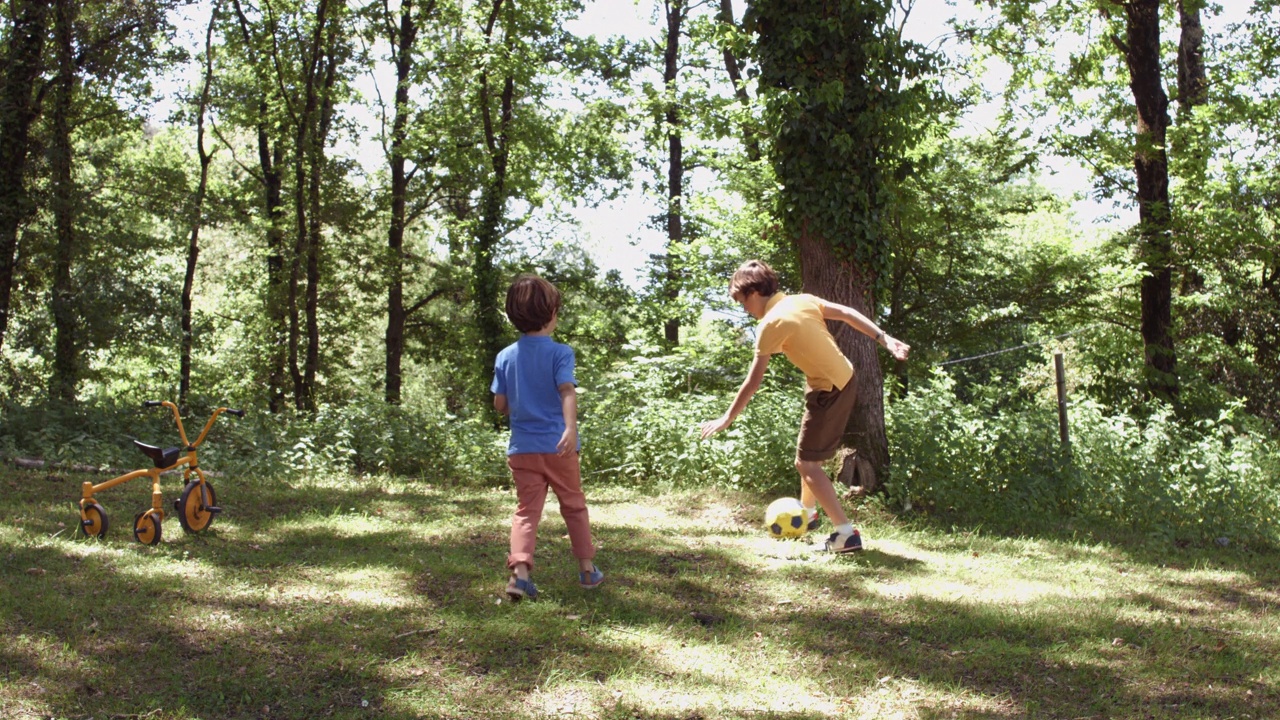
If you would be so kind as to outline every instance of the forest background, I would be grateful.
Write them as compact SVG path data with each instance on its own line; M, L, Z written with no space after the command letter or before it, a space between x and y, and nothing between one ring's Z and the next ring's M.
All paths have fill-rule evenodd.
M746 417L717 441L698 443L696 424L723 411L750 359L750 322L727 303L726 277L744 258L761 257L781 270L786 288L816 292L859 308L914 347L910 363L894 365L865 338L839 336L860 371L861 403L848 437L862 464L834 469L891 510L1009 531L1129 532L1161 542L1275 545L1279 496L1280 259L1276 252L1278 3L1221 6L1197 1L1009 0L975 3L853 1L823 6L785 1L637 4L645 32L598 36L578 21L585 8L575 1L207 2L12 0L0 22L0 413L0 455L119 468L136 463L127 438L163 438L167 417L138 409L144 400L173 399L197 417L222 404L250 410L245 421L219 424L208 464L253 477L389 473L441 482L504 486L503 433L487 390L494 354L515 335L500 313L505 284L518 272L540 272L566 292L559 338L577 349L585 472L596 481L675 487L718 485L767 493L794 490L792 456L801 377L777 364ZM639 194L657 210L643 221L659 243L638 279L603 270L580 226L583 208ZM1044 175L1064 163L1087 169L1090 199L1116 207L1118 221L1095 229ZM1052 353L1066 357L1070 444L1060 441ZM952 18L935 38L907 32L921 15ZM608 255L644 230L617 216Z

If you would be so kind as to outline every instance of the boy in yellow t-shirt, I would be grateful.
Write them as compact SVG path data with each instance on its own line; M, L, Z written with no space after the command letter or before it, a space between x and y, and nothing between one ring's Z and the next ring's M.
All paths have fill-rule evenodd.
M781 352L806 375L805 411L801 422L795 464L801 478L801 499L813 528L816 524L816 505L820 504L836 528L824 544L827 551L841 553L862 550L861 538L844 511L832 483L821 464L835 455L857 395L853 366L839 349L825 322L829 320L840 320L873 339L899 360L906 360L911 346L885 334L873 322L854 309L808 294L790 295L778 292L778 277L771 267L759 260L745 262L730 279L730 295L759 323L755 356L743 384L725 415L701 424L701 439L727 428L742 411L759 388L771 355Z

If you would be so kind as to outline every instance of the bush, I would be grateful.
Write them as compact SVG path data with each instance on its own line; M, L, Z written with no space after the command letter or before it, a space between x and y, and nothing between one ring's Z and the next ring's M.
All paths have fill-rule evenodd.
M505 481L504 437L481 419L454 417L442 409L388 406L379 398L368 398L343 406L323 405L312 418L288 412L275 415L252 411L243 419L221 416L200 451L201 465L218 471L258 477L304 477L317 473L390 473L435 481L491 484ZM83 464L106 468L145 467L145 458L132 447L132 439L163 446L177 446L181 442L168 409L141 409L135 404L99 403L70 407L47 405L24 407L6 404L0 407L0 452L9 457L38 456L53 464ZM189 440L195 441L211 409L197 408L183 416Z
M766 491L786 488L793 492L798 481L793 464L795 439L802 406L800 393L790 386L781 387L774 372L740 418L729 428L706 442L698 440L700 423L721 416L732 399L722 368L703 365L696 356L678 352L668 355L639 355L597 379L596 386L585 390L581 402L584 473L605 475L629 483L655 487L689 488L715 486Z
M1169 409L1159 406L1145 408L1142 420L1111 412L1096 402L1085 400L1070 406L1071 451L1060 447L1055 405L1043 399L1012 407L1000 407L1001 389L980 389L966 405L956 399L954 383L944 372L935 373L930 383L888 407L887 420L894 466L884 489L891 503L937 516L1006 530L1032 531L1058 527L1065 518L1081 521L1076 525L1117 527L1168 540L1215 540L1222 538L1273 544L1280 540L1275 522L1280 516L1280 448L1273 440L1243 427L1240 407L1229 407L1216 419L1181 425Z

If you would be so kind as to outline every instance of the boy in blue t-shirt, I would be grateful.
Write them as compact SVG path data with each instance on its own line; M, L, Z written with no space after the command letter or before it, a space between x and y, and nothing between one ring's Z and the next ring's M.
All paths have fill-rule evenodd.
M549 487L556 493L570 538L572 551L579 564L579 584L586 589L599 586L605 575L593 564L595 553L580 476L574 351L568 346L551 340L561 304L561 294L552 283L533 275L522 275L511 284L506 297L506 314L522 335L517 341L498 353L491 390L494 394L494 408L509 416L511 433L507 455L517 492L517 508L513 516L507 565L512 574L505 592L513 601L536 597L537 590L530 577L538 527Z

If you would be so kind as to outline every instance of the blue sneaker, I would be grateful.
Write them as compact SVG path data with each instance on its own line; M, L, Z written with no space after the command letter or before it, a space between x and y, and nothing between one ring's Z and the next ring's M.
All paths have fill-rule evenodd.
M532 579L521 579L513 575L505 591L513 603L525 598L535 599L538 593L537 589Z
M587 589L591 589L600 585L604 579L604 573L597 568L594 564L591 571L585 571L579 572L579 580L580 586Z
M847 535L835 532L830 535L825 544L825 550L829 552L840 553L845 553L861 551L863 549L860 536L858 530L854 529L851 534Z

